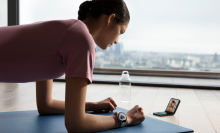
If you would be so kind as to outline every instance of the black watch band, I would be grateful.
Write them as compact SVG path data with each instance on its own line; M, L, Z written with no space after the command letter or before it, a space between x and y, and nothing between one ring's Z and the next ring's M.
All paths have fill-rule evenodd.
M118 120L119 120L121 124L121 128L122 127L126 126L127 117L126 114L120 111L118 112L114 112L114 115L116 115Z

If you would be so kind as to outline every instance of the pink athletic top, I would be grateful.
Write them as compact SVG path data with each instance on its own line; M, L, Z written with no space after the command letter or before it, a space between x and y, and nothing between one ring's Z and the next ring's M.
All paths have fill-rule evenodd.
M0 27L0 82L21 83L53 79L57 78L61 76L65 73L65 78L76 77L81 77L88 78L88 84L92 84L92 78L95 59L95 55L96 51L95 44L94 40L87 27L82 21L75 19L69 19L67 20L62 20L42 21L29 24L12 26Z

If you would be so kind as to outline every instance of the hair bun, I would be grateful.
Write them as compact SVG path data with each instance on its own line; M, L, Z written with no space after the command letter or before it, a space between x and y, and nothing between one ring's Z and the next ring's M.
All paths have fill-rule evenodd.
M93 5L93 1L85 1L80 5L78 13L78 20L82 20L86 19L87 15L86 17L88 11L92 9Z
M104 14L109 16L111 14L115 14L115 21L117 24L121 23L125 24L129 22L130 18L130 15L126 5L124 1L125 0L87 0L83 2L82 2L79 7L78 14L78 20L84 21L85 19L90 18L91 18L91 21L98 21L102 14L103 16Z

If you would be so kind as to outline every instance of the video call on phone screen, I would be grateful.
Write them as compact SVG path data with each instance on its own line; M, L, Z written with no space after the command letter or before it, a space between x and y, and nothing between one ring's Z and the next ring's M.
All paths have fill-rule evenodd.
M177 106L179 102L179 100L171 99L166 109L166 111L173 112L175 112Z

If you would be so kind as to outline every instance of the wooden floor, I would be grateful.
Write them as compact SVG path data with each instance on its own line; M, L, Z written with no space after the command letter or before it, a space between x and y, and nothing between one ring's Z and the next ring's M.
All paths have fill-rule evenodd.
M121 103L118 101L119 95L119 85L99 84L92 84L88 86L87 93L86 101L99 101L104 99L108 97L112 97L116 102L118 106L126 109L130 109L136 105L142 106L146 115L158 119L189 128L193 129L197 133L220 133L220 90L207 90L197 89L167 88L157 87L135 86L131 86L131 103ZM0 83L0 112L16 111L29 110L36 110L36 97L35 82L31 82L27 83ZM164 111L167 105L170 98L177 98L181 100L179 108L174 116L160 117L154 116L152 112ZM65 82L53 82L53 99L65 100Z

